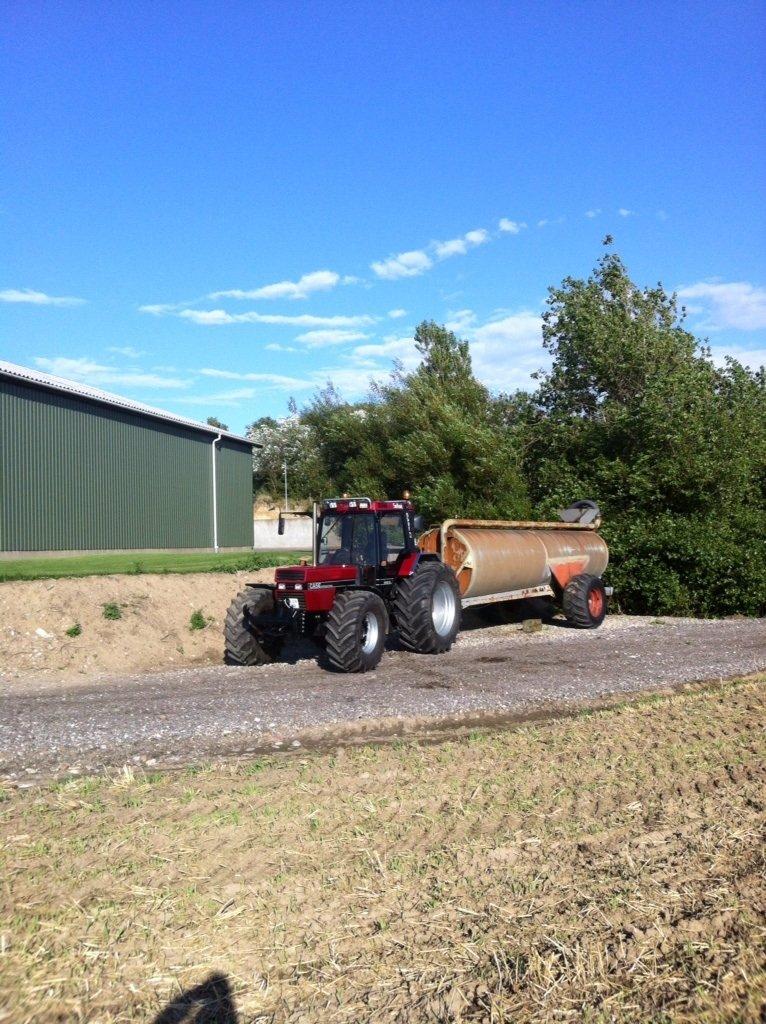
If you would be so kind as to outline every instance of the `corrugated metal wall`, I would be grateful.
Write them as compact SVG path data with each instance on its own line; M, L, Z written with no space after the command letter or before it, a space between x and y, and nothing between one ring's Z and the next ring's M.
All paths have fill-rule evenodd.
M178 425L0 377L0 551L172 548L203 548L212 546L212 477L211 444L214 436ZM219 546L249 546L252 542L252 500L251 451L244 445L224 438L219 453Z
M217 447L218 519L219 547L253 547L253 522L252 451L229 438L222 438Z

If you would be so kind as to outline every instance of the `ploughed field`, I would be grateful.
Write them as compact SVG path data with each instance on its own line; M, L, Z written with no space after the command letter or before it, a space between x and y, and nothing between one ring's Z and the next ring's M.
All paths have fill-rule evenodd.
M307 756L275 757L156 775L122 772L5 794L0 805L0 1021L237 1021L758 1021L766 998L764 844L764 681L764 676L503 732L487 732L440 744L363 747Z

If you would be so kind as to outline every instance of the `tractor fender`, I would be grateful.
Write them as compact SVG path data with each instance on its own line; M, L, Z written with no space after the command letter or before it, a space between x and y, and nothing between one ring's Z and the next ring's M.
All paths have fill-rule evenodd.
M247 589L260 590L267 590L273 592L275 589L275 583L253 583L246 583L245 586Z
M423 561L442 561L437 554L429 552L416 551L408 554L403 558L397 570L397 578L401 579L411 576L416 570L419 564Z

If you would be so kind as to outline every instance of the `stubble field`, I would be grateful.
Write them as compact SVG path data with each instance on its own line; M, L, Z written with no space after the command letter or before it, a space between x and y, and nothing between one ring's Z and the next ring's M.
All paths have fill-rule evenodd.
M241 1021L415 1022L426 1021L758 1021L766 998L764 843L764 676L504 732L478 734L432 746L396 745L243 762L152 776L124 772L1 795L0 815L0 1021L11 1022Z

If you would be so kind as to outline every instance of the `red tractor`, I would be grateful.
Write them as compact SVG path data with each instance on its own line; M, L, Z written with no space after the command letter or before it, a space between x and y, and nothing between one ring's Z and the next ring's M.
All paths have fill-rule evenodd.
M340 498L326 501L313 513L314 537L313 563L275 569L275 584L247 586L230 605L225 624L226 661L234 665L261 665L278 659L288 635L310 637L322 645L330 668L345 672L364 672L375 668L381 659L387 636L394 630L405 648L418 653L439 653L449 650L459 630L461 618L461 595L454 571L434 553L420 551L415 540L423 525L409 500L374 501L368 498ZM279 533L283 533L283 521L280 516Z

